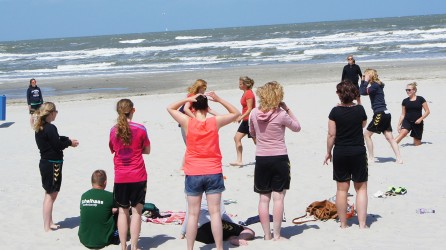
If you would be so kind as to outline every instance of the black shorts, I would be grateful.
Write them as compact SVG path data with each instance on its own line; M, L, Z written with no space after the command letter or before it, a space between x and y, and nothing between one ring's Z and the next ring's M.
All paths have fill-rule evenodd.
M46 192L46 193L50 194L54 192L59 192L61 187L62 179L62 171L63 161L61 160L57 160L53 161L51 160L41 159L39 165L40 172L41 176L42 186Z
M368 163L367 154L363 153L356 155L347 155L339 153L335 150L333 152L333 180L340 182L344 182L352 180L354 182L364 182L368 181Z
M257 193L264 194L274 192L281 192L285 190L289 189L291 179L290 172L290 164L289 160L288 155L280 155L276 156L256 156L256 160L254 174L254 191Z
M422 122L419 124L415 124L415 122L411 122L405 119L403 119L402 126L402 128L407 130L410 131L411 131L410 136L421 141L423 132L424 127L424 123Z
M36 111L40 108L41 104L31 104L30 107L29 112L30 114L34 114L35 112Z
M252 138L252 137L249 132L249 122L247 121L242 121L240 124L239 128L238 128L237 132L245 134L249 135L248 136L248 138Z
M211 223L207 222L197 229L196 241L198 241L206 244L210 244L215 243L212 232L211 227ZM227 240L229 237L234 236L239 236L244 229L244 227L240 225L230 222L222 220L223 232L223 240Z
M114 183L113 193L115 201L118 207L127 208L131 206L135 208L137 204L145 204L146 189L147 185L147 181L141 181L143 182L127 183Z
M391 114L389 113L386 114L385 112L374 113L372 120L369 124L367 128L368 131L380 134L381 132L388 131L392 132L391 121Z

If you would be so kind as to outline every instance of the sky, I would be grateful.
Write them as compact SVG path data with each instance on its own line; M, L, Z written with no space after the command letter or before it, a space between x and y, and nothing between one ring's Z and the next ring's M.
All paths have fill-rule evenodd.
M220 0L0 0L0 41L9 41L51 38L74 37L151 32L215 28L310 22L405 16L439 14L446 14L446 0L352 0L348 1L326 0Z

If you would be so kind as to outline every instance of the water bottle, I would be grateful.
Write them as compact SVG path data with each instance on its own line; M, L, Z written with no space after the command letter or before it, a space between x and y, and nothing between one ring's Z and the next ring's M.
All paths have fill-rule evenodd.
M416 209L416 213L419 214L431 213L435 213L435 210L434 209L422 208L418 208L420 209Z

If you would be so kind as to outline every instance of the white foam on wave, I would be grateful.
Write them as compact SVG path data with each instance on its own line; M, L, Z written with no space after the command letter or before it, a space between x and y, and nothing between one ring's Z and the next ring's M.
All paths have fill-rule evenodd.
M146 39L135 39L131 40L127 40L119 41L119 43L126 44L136 44L144 42Z
M344 48L339 48L321 49L312 49L306 50L305 49L304 54L309 55L315 56L315 55L334 54L343 54L352 53L358 51L358 47L342 47Z
M210 38L213 36L178 36L174 38L177 40L196 40L208 38Z
M423 48L446 48L446 43L425 43L421 44L405 44L399 46L402 48L412 49Z

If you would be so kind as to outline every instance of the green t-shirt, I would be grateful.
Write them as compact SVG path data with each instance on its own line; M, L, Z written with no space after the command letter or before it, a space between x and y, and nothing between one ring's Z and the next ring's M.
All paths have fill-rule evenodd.
M81 243L88 248L101 248L110 244L110 240L115 228L115 224L112 212L113 204L113 195L111 192L99 189L92 189L82 194L80 202L80 224L78 234Z

